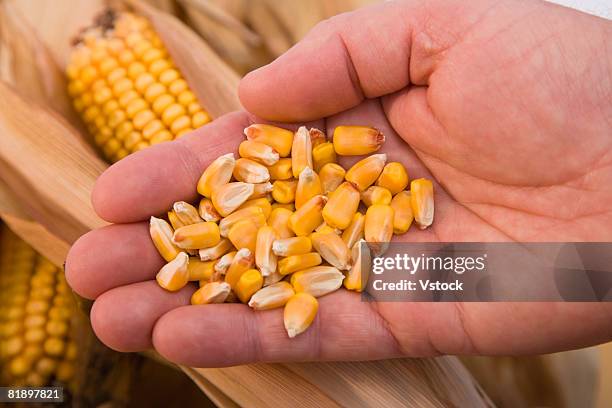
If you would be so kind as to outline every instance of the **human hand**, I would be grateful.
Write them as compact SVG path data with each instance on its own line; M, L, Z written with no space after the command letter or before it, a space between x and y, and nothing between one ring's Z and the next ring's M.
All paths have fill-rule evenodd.
M442 1L387 3L337 17L319 25L298 45L274 63L245 77L241 85L241 99L246 109L263 118L287 122L305 122L330 131L338 124L365 124L381 128L388 137L383 149L392 161L404 161L411 177L432 176L440 183L436 189L436 218L430 230L412 230L397 239L416 241L609 241L612 235L612 203L611 128L612 54L607 40L612 30L609 22L542 2ZM188 306L192 287L171 294L159 288L153 278L163 263L148 237L147 217L164 212L176 200L194 200L196 181L207 164L221 154L236 150L243 128L256 120L243 112L226 116L178 141L145 150L115 165L100 178L93 196L94 207L102 217L117 224L87 234L75 244L67 261L67 278L80 295L96 299L91 316L96 333L108 346L129 352L154 347L171 361L198 366L216 366L262 361L366 359L440 354L513 354L549 352L609 341L612 309L605 304L547 303L364 303L358 294L342 291L320 298L320 314L307 332L290 341L285 335L279 310L253 313L247 306L235 304Z

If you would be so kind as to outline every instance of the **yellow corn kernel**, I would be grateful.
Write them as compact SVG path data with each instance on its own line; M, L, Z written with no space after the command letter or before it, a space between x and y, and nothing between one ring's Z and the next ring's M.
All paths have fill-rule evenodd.
M188 280L191 281L209 280L213 276L215 261L207 261L205 262L196 257L190 257L188 262L187 269L189 275Z
M342 231L342 230L329 226L327 223L323 222L322 224L318 226L315 230L315 232L320 233L341 235Z
M291 276L291 284L296 292L305 292L310 294L315 297L320 297L335 291L342 286L342 282L345 276L336 268L331 266L316 266L296 272Z
M274 200L280 203L285 204L291 203L295 201L295 195L297 187L297 180L276 180L273 184L272 196Z
M312 250L312 240L308 237L303 236L301 237L293 237L275 240L272 246L273 252L278 256L284 256L284 257L296 255L300 255L308 253Z
M227 270L225 276L225 280L231 287L234 290L241 276L247 271L253 267L254 263L254 256L252 252L247 248L243 248L238 251L237 252Z
M149 230L151 238L160 255L168 262L173 260L182 251L175 244L173 241L174 232L171 226L164 220L155 217L151 217Z
M204 221L213 222L217 222L221 220L221 216L220 215L215 208L211 200L205 197L201 199L199 204L198 211L199 215Z
M270 177L268 170L265 166L249 159L241 158L236 161L233 173L234 178L239 181L255 184L256 183L263 183L269 181Z
M179 219L176 214L173 210L167 212L168 219L173 229L177 229L185 225Z
M322 193L321 183L319 177L310 167L306 167L300 174L298 180L295 193L295 207L298 209L311 198Z
M392 207L388 205L382 205L379 204L370 206L365 214L364 236L375 256L379 256L385 252L393 234L393 227L394 211Z
M316 128L310 128L309 130L309 134L311 142L311 145L313 149L317 146L319 145L327 142L327 138L324 132Z
M313 197L310 200L303 204L301 208L296 210L289 218L289 226L297 236L306 236L309 234L318 226L323 222L322 211L327 202L327 197L320 195Z
M242 209L238 210L233 213L227 217L222 219L219 224L220 232L222 237L227 237L232 226L236 224L239 221L243 220L247 220L254 224L258 228L266 224L266 218L263 211L260 207L256 206L252 206Z
M383 187L377 186L371 186L361 193L361 199L367 207L376 204L390 205L392 198L391 192L387 189Z
M356 242L363 238L365 221L365 217L361 212L357 212L353 217L349 225L342 234L342 238L343 240L349 248L353 248Z
M244 219L236 222L230 229L228 234L228 238L237 249L247 248L253 253L255 253L256 247L257 234L259 227L249 219Z
M339 235L326 233L315 232L310 235L312 241L312 245L325 261L340 270L349 270L351 265L351 260L349 248Z
M346 289L361 292L364 288L367 279L367 275L369 272L371 262L369 249L364 240L360 240L352 247L352 254L353 264L343 283Z
M319 175L323 194L328 194L337 189L344 180L346 172L341 166L335 163L328 163L321 168Z
M266 144L271 147L279 153L280 157L287 157L291 152L294 135L291 131L270 125L262 124L254 124L244 129L244 133L249 141L254 141Z
M271 248L277 237L275 230L271 227L266 225L259 228L257 235L255 258L256 264L263 276L268 276L276 271L277 265L277 257Z
M285 180L289 179L293 177L292 167L292 162L291 158L281 158L274 164L268 167L269 172L271 180Z
M422 178L411 181L410 194L412 211L414 216L414 220L420 229L425 229L433 223L434 211L434 207L433 186L432 181Z
M307 127L301 126L295 134L293 139L293 143L291 151L292 167L293 176L297 179L304 168L308 167L313 168L312 153L312 145Z
M236 285L235 292L238 297L242 303L248 303L251 297L258 291L262 288L264 280L262 274L256 269L250 269L241 275L241 276Z
M189 280L188 264L189 260L189 257L185 252L180 252L175 259L163 266L156 276L156 280L161 287L172 292L177 291L186 286Z
M325 222L330 226L334 228L344 229L347 228L358 208L360 199L360 194L355 185L349 182L344 182L334 191L329 194L329 199L322 212L322 216Z
M200 249L198 253L201 260L204 261L210 261L215 260L219 258L225 254L233 249L232 244L229 239L223 238L215 245L211 247L207 248Z
M366 155L378 151L386 139L380 130L374 128L363 126L339 126L335 128L333 135L333 142L334 148L337 154L348 156L353 155Z
M239 146L239 153L241 157L253 160L267 166L271 166L278 162L280 157L278 152L271 147L266 144L248 140L242 142Z
M241 182L231 182L218 187L214 190L211 198L214 206L222 217L226 217L240 207L243 203L247 201L252 194L254 190L253 184Z
M227 253L220 258L215 262L213 268L214 272L219 275L225 275L228 269L236 255L238 251L232 251Z
M230 293L231 289L229 284L225 282L210 282L205 285L194 292L191 298L191 304L194 305L211 304L220 303L224 303Z
M268 310L284 306L295 293L291 285L287 282L279 282L263 288L257 291L251 298L248 305L255 310Z
M279 239L283 239L288 238L296 236L288 225L289 219L292 213L292 211L285 208L273 208L267 221L269 225L275 230L277 235Z
M198 213L198 210L192 205L184 201L174 202L173 209L175 214L183 225L183 226L197 223L202 222L202 220Z
M219 227L214 222L201 222L199 223L187 225L178 229L174 232L173 241L179 248L186 249L197 249L213 247L218 244L221 238L220 237Z
M411 193L408 191L401 191L394 196L390 204L394 211L393 228L394 234L402 234L408 231L414 219L411 204Z
M393 196L404 190L408 184L408 175L404 166L398 162L391 162L386 164L376 182L376 185L382 187L387 188Z
M346 173L345 179L355 184L361 192L363 191L375 182L384 168L386 160L386 154L376 154L367 157L353 165Z
M197 186L198 193L210 199L214 190L228 183L231 179L236 162L232 153L218 157L205 170L199 180Z
M310 253L288 256L282 259L278 263L278 272L282 275L286 275L305 269L319 265L322 261L320 254L316 252L310 252Z
M267 219L270 214L272 210L271 205L267 198L255 198L257 199L252 199L248 200L237 209L239 210L250 207L258 207L262 209L265 218Z
M286 209L292 212L295 211L295 207L294 203L283 203L273 202L272 205L272 210L276 209L277 208L281 208Z
M334 150L333 144L329 142L324 142L314 147L312 152L313 160L314 167L315 171L319 172L323 166L329 163L335 163L337 159L336 154Z
M284 325L290 339L293 338L302 333L311 325L315 318L318 310L318 302L316 298L306 293L297 293L287 300L284 310Z
M253 185L254 189L253 194L249 197L249 201L250 200L258 198L265 198L269 197L269 195L273 190L273 186L270 182L266 182L264 183L258 183Z

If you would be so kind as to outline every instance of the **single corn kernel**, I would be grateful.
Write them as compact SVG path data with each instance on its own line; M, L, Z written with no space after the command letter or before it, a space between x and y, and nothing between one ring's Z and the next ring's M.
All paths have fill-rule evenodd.
M289 228L288 224L292 211L285 208L273 208L268 219L268 224L275 230L277 235L279 239L284 239L289 238L295 236L294 232Z
M273 202L272 205L272 210L276 209L277 208L281 208L286 209L292 212L295 211L295 207L294 203L283 203Z
M303 169L307 167L313 168L312 155L312 145L307 127L301 126L295 134L291 151L292 165L292 170L294 178L298 178Z
M349 182L344 182L334 191L329 194L329 199L322 212L322 217L328 225L334 228L344 229L347 228L358 208L360 199L360 194L356 186Z
M294 135L291 131L270 125L262 124L254 124L244 129L244 133L248 140L263 143L271 147L279 153L280 157L287 157L291 152Z
M264 165L252 160L244 158L241 158L236 161L233 173L235 180L253 184L258 183L263 183L269 181L270 177L268 170Z
M353 165L346 173L345 179L353 183L358 187L360 191L363 191L375 182L384 168L386 160L386 154L376 154L367 157Z
M186 286L189 280L188 264L189 260L189 256L186 253L182 252L177 255L175 259L164 265L156 275L156 279L158 283L162 288L172 292L177 291Z
M226 217L240 207L243 203L247 201L252 194L254 190L253 184L241 182L233 182L222 185L214 190L212 196L212 201L214 206L222 217Z
M177 229L185 225L180 220L176 214L173 210L172 210L167 213L168 219L173 229Z
M339 126L335 128L333 135L333 142L334 148L337 154L346 156L355 155L366 155L378 151L386 139L380 130L374 128L363 126Z
M306 201L315 196L322 194L322 190L319 176L309 167L305 167L299 175L295 193L295 205L298 210Z
M151 238L160 255L168 262L174 260L181 250L173 241L174 232L172 228L165 220L154 217L151 217L149 230Z
M204 197L200 201L198 209L199 216L205 221L212 222L217 222L221 220L221 216L215 208L212 202L209 198Z
M278 152L268 145L266 144L248 140L242 142L239 146L239 153L241 157L253 160L267 166L272 166L279 161L280 157Z
M334 150L333 144L329 142L324 142L314 147L312 152L313 160L314 167L315 171L319 172L323 166L329 163L335 163L337 160L336 154Z
M222 237L227 237L232 226L239 221L244 220L248 220L255 224L258 228L266 224L266 218L263 211L260 207L256 206L253 206L245 208L236 211L227 217L222 219L219 224L220 232Z
M197 223L202 222L202 218L198 215L198 210L192 205L183 201L179 201L174 203L173 208L174 212L180 221L183 225L183 226Z
M364 240L360 240L352 247L352 253L353 265L344 280L343 284L346 289L361 292L364 288L370 268L371 262L369 248Z
M335 163L328 163L322 167L319 173L320 180L322 188L323 194L328 194L337 189L344 180L346 172L341 166Z
M278 272L282 275L286 275L305 269L316 266L321 264L322 259L319 253L315 252L311 252L305 254L288 256L282 259L278 262Z
M340 270L349 270L351 265L351 260L349 248L339 235L327 233L314 232L310 236L312 241L312 245L325 261Z
M349 225L342 234L342 238L348 247L352 249L356 242L357 242L363 238L365 221L365 217L361 212L357 212L353 217Z
M221 156L216 159L207 167L198 181L197 188L198 193L208 198L211 198L214 190L228 183L231 179L236 161L233 154L231 153Z
M297 293L287 300L284 310L284 325L290 339L293 338L302 333L311 325L315 318L318 310L318 302L316 298L306 293Z
M342 235L342 230L329 226L327 223L323 222L322 224L318 226L314 231L318 233Z
M232 251L227 253L217 260L214 264L213 269L216 274L221 275L225 275L228 269L236 255L238 251Z
M309 131L309 135L311 140L311 144L313 148L313 149L317 146L319 145L327 142L327 138L324 132L316 128L310 128Z
M173 241L179 248L186 249L195 249L208 248L217 245L221 239L220 236L219 227L214 222L202 222L194 224L187 225L178 229L174 232Z
M323 222L322 210L327 202L327 197L320 195L313 197L310 200L303 204L301 208L296 210L289 218L289 226L297 236L306 236L309 234L318 226Z
M433 185L431 181L423 178L412 180L410 190L411 205L415 221L420 229L424 229L432 224L434 215L434 208Z
M282 158L273 165L269 166L268 168L271 180L285 180L289 179L293 177L292 166L292 162L291 158Z
M283 256L285 257L295 255L299 255L309 253L312 249L312 240L308 237L303 236L301 237L293 237L275 240L272 246L273 252L278 256Z
M391 162L386 164L376 182L376 185L382 187L387 188L393 196L404 190L408 184L408 175L404 166L398 162Z
M257 198L248 200L237 209L237 211L245 208L252 207L257 207L262 209L265 218L268 218L272 210L271 205L267 198Z
M231 290L230 285L225 282L210 282L205 285L194 292L191 298L191 304L194 305L211 304L220 303L224 303L228 296Z
M276 180L273 184L272 196L274 200L280 203L285 204L291 203L295 201L295 197L297 186L297 180Z
M320 297L333 292L340 288L344 279L344 275L337 268L329 266L316 266L311 268L305 269L295 273L291 276L291 283L296 292L305 292L310 294L315 297Z
M233 249L232 244L229 239L223 238L214 246L208 248L204 248L199 250L199 256L202 261L210 261L215 260L219 258L225 254Z
M230 285L232 289L235 289L236 285L243 273L244 273L253 267L254 263L254 256L252 252L247 248L243 248L238 251L234 257L225 275L225 281Z
M263 183L258 183L253 185L254 189L254 190L249 199L250 200L258 198L267 198L273 190L273 186L271 182L267 182Z
M187 267L189 277L188 280L191 281L209 280L213 274L215 261L209 261L205 262L195 257L190 257Z
M401 191L394 196L390 205L394 209L393 230L394 234L402 234L408 231L414 219L411 204L411 193L408 191Z
M236 285L235 292L238 297L242 303L248 303L251 297L258 291L262 288L264 282L262 274L256 269L250 269L241 275L241 276Z
M257 236L255 256L256 264L263 276L268 276L276 271L277 265L277 255L272 251L272 246L276 239L277 238L275 230L271 227L266 225L259 228Z
M371 186L361 193L361 199L367 207L376 204L390 205L392 198L391 192L387 189L383 187L377 186Z
M248 305L255 310L268 310L284 306L295 293L291 285L287 282L279 282L263 288L256 292L251 298Z
M273 273L274 274L269 275L266 277L264 277L264 285L262 286L266 287L275 284L280 281L284 278L284 275L281 275L278 271L278 270Z
M237 222L231 227L228 234L228 238L237 249L248 248L253 253L255 253L256 247L257 234L259 227L255 223L248 219L244 219Z
M368 243L374 255L377 256L382 255L386 250L393 234L393 228L394 210L388 205L382 205L378 204L370 206L366 213L365 218L364 233L365 239Z

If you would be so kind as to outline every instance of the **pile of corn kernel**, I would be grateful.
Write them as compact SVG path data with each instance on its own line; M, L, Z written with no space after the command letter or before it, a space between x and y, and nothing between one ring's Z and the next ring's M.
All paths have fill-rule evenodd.
M154 244L167 263L157 274L157 283L166 290L178 291L192 281L199 281L199 288L190 299L193 305L241 301L258 311L284 307L284 325L290 338L307 330L319 310L316 298L338 290L342 285L349 290L362 291L362 265L367 265L371 255L378 256L384 253L393 235L406 233L413 221L422 229L432 225L434 212L433 183L425 178L412 180L408 191L409 178L405 167L399 162L387 162L386 154L374 154L384 143L384 135L378 129L362 126L337 126L331 143L319 129L301 127L295 132L269 125L255 124L245 129L246 140L240 144L238 160L231 152L218 158L203 172L196 189L203 197L197 207L185 202L176 202L168 213L168 221L152 216L150 223L150 233ZM369 155L346 170L337 163L337 155Z

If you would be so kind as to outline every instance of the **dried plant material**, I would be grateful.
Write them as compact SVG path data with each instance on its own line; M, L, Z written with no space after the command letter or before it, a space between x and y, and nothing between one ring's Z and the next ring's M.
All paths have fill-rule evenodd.
M175 259L163 266L156 276L156 280L161 287L172 292L177 291L186 286L189 280L188 264L189 260L189 256L186 253L182 252L177 255Z

